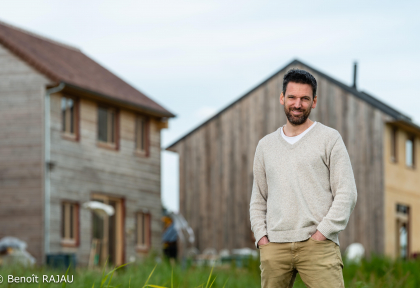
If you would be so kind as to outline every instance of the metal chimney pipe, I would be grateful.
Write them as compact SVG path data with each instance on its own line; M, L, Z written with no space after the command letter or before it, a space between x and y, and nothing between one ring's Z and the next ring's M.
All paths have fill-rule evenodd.
M354 62L353 81L353 88L357 89L357 62Z

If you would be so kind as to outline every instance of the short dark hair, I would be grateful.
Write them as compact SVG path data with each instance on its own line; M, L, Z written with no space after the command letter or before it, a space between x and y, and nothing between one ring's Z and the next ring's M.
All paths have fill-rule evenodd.
M305 84L307 84L311 85L313 92L313 99L316 95L317 86L317 82L313 75L306 71L299 69L295 68L290 70L284 75L283 80L283 93L285 96L287 84L290 82Z

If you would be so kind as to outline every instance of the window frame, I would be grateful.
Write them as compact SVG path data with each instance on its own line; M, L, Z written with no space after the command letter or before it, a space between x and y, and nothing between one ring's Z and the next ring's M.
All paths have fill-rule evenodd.
M114 150L119 150L119 125L119 109L115 107L103 104L98 104L97 109L97 125L96 138L97 146L100 147L109 149ZM99 113L100 109L105 109L107 110L107 138L109 141L110 135L109 137L110 132L113 132L114 137L114 142L107 141L103 141L99 139L99 128L100 130ZM111 111L114 112L114 120L112 124L113 131L109 129L111 128L109 126L110 119L109 114Z
M404 225L406 228L407 237L406 256L407 259L411 258L411 243L410 239L411 233L410 224L411 226L410 215L411 215L410 210L410 205L404 204L398 202L397 204L396 202L395 218L396 228L396 253L397 257L401 257L400 234L399 229ZM403 208L402 207L406 208L405 211L400 211L399 207Z
M415 135L411 134L408 133L406 138L405 145L405 164L407 168L412 169L416 169L416 160L415 162L416 155L415 150L416 139ZM410 165L407 164L407 141L411 141L412 144L411 151L412 164Z
M135 243L136 251L141 252L146 252L150 250L151 246L151 213L146 211L139 211L135 213L135 226L136 224L135 233ZM140 226L140 217L143 215L144 218L143 223L147 224L143 226L147 226L145 227L141 226L143 231L141 231ZM145 239L145 243L140 243L138 239L143 238ZM142 232L145 234L144 237L140 237L143 236L139 233Z
M146 116L145 115L137 114L135 118L135 142L135 154L139 156L145 157L149 157L150 153L150 118ZM144 129L143 131L144 135L144 149L140 149L139 146L140 134L140 121L144 121Z
M397 127L393 126L391 126L391 141L390 145L391 153L390 158L391 156L391 162L396 163L398 163L398 136L399 130Z
M79 246L80 240L80 214L79 216L80 211L80 207L78 202L66 200L62 200L60 204L61 219L60 223L61 229L60 233L61 245L67 247L75 247ZM73 219L66 219L66 216L71 217L70 213L70 209L66 209L65 207L73 207ZM73 231L73 237L68 237L64 234L71 233L71 228ZM67 228L67 225L71 226Z
M79 122L80 100L78 97L71 96L67 94L65 94L60 97L60 114L61 130L60 130L62 137L63 138L68 140L79 141L80 134L79 130ZM62 105L63 101L63 99L69 99L73 100L74 105L73 118L73 122L74 132L72 133L68 131L63 130L67 126L65 122L64 121L68 120L68 116L64 117L63 118L63 113L64 113ZM65 111L67 112L67 106Z

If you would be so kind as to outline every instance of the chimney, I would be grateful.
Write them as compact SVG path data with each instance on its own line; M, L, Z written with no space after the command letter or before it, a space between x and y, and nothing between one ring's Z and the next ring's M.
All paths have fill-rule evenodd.
M353 77L353 88L356 89L357 89L357 84L356 86L357 82L357 62L354 62L354 66Z

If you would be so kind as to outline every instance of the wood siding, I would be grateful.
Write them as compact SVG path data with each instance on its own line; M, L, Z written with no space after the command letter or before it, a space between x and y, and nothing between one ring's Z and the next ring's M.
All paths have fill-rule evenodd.
M151 215L151 248L161 251L161 166L160 129L165 126L155 118L151 116L149 127L149 156L145 157L135 152L135 113L128 109L119 109L118 117L119 143L116 149L108 149L97 146L97 101L79 98L79 135L74 139L62 136L61 103L61 93L51 95L51 166L50 253L68 252L77 254L78 264L87 265L91 242L91 213L81 207L83 203L90 200L93 193L97 193L122 198L124 219L123 223L124 261L128 262L132 256L144 256L135 252L135 214L140 211L149 211ZM0 237L13 236L28 242L28 252L36 258L38 264L45 263L44 246L44 113L45 87L53 83L4 47L0 46L0 198ZM61 201L72 201L80 203L80 245L76 247L65 247L61 245Z
M176 144L170 149L179 153L180 212L184 215L196 234L197 248L201 251L206 248L229 249L247 247L254 247L249 217L249 203L251 196L253 177L252 170L255 151L258 141L263 137L286 123L286 117L282 106L279 102L284 72L294 66L290 66L268 80ZM310 118L338 130L343 138L350 156L358 190L358 201L347 227L340 235L340 242L342 250L355 241L363 244L368 254L372 252L384 253L384 237L383 134L385 122L391 119L389 116L308 68L298 66L311 72L318 81L318 105L312 112Z
M14 236L28 243L27 251L36 258L37 263L43 263L44 239L43 211L44 203L44 183L43 179L44 167L44 109L45 87L50 81L6 49L0 45L0 238L7 236Z
M90 201L92 193L97 193L124 199L125 218L124 225L125 262L129 261L130 256L135 256L135 217L137 212L147 209L151 214L151 246L156 249L160 249L162 228L161 221L161 194L160 139L160 131L157 120L150 120L150 154L148 158L136 154L135 143L135 113L127 110L119 110L118 130L120 135L118 149L106 149L97 145L97 111L98 103L85 99L80 99L80 141L73 141L63 138L61 132L61 115L60 104L61 94L57 93L51 96L51 160L55 164L51 174L51 251L56 252L72 252L77 253L79 263L83 265L87 264L92 237L91 228L91 212L85 209L80 208L80 246L76 248L62 247L60 243L60 203L65 199L82 202Z

